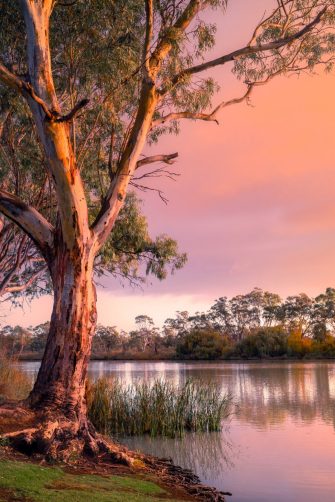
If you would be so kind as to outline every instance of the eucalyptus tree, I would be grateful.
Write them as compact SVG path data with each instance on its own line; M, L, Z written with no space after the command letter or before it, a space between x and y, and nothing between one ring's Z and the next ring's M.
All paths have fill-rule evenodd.
M300 293L299 295L291 296L287 297L278 312L279 319L287 326L289 330L297 329L301 331L302 336L307 336L312 334L313 326L315 322L313 318L313 314L314 300L304 293Z
M157 352L157 348L159 336L159 332L157 326L156 328L152 318L146 315L142 314L135 317L136 329L129 333L129 341L131 347L143 352L149 347L153 347L156 353Z
M208 313L208 318L212 323L214 328L229 336L232 340L239 341L253 329L257 328L263 325L270 326L274 322L278 321L278 309L281 309L281 300L278 295L267 291L264 291L259 288L254 288L251 292L230 298L224 297L219 298L210 309Z
M312 313L314 328L314 333L322 334L329 330L334 334L335 332L335 288L328 287L325 292L317 296L314 300Z
M36 383L28 401L30 408L46 412L47 420L25 435L25 441L31 445L44 445L43 450L56 451L60 440L80 437L90 451L97 451L98 444L86 419L85 381L93 334L96 326L96 294L92 280L95 260L113 232L130 184L141 185L141 171L157 161L169 163L176 158L176 152L149 156L143 154L146 143L157 141L163 133L178 132L179 121L186 119L216 121L219 113L228 105L247 99L254 88L267 82L277 75L311 69L317 64L331 65L334 46L333 32L334 0L283 0L273 3L273 10L255 27L248 44L211 60L206 54L215 44L215 29L202 15L208 9L218 9L224 13L225 0L109 0L89 1L22 0L18 2L2 2L0 82L13 93L22 96L22 108L33 124L44 161L40 168L50 178L57 203L56 218L51 222L47 215L12 192L0 190L0 211L22 229L34 242L47 264L52 281L54 303L46 349ZM217 86L207 71L232 63L235 74L245 82L246 88L242 96L211 106Z
M145 281L145 276L151 274L161 279L165 278L168 270L173 271L183 266L186 260L186 255L178 252L177 242L164 234L153 239L149 234L147 221L141 211L141 201L135 192L130 192L120 213L114 231L95 260L96 277L109 272L113 276L137 286ZM53 222L56 217L57 201L49 178L41 169L43 158L38 150L38 144L34 129L27 130L27 117L17 113L17 101L8 100L8 93L1 92L2 106L0 112L0 174L2 188L18 196L28 204L33 205ZM51 292L50 276L45 260L32 240L14 223L0 215L0 297L2 302L9 300L14 303L33 298Z

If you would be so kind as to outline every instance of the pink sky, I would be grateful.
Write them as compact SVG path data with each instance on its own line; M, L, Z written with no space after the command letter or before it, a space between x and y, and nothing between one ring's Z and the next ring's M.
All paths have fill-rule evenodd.
M155 282L142 292L120 287L111 280L98 293L99 322L120 326L126 329L132 326L134 317L141 313L148 313L159 323L179 309L194 311L208 308L216 297L246 292L256 286L286 295L303 292L314 295L335 283L335 180L334 157L335 73L277 79L254 92L251 106L243 104L228 108L222 113L219 127L213 123L183 123L179 137L167 137L154 149L146 148L146 152L179 153L178 163L174 167L182 174L176 183L165 181L161 184L169 200L168 207L152 194L145 195L144 211L148 217L152 234L167 233L177 239L181 249L188 253L189 259L185 269L163 282ZM272 0L237 0L231 2L227 14L218 25L218 43L213 56L238 48L247 42L255 22L261 18L265 9L276 3ZM26 325L47 320L50 312L51 299L45 298L24 309L8 312L6 322ZM220 96L228 99L240 95L241 87L229 74L228 68L214 73L221 85Z

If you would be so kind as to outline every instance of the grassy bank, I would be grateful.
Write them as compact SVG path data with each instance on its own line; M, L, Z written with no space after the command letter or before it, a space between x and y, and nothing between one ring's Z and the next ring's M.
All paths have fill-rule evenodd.
M57 502L125 502L158 502L165 499L177 502L186 498L180 498L165 488L160 487L156 482L133 475L113 475L75 474L66 472L59 467L44 467L32 463L9 460L0 460L0 502L17 501L42 502L48 501Z

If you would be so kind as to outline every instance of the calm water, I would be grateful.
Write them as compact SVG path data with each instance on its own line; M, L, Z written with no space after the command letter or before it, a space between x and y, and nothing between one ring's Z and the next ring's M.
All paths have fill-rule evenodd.
M232 502L335 502L335 363L328 362L306 363L189 363L160 362L92 362L90 368L92 377L114 375L130 382L135 379L153 379L159 377L179 383L190 377L219 383L224 391L231 391L237 404L236 413L225 426L221 433L187 435L182 441L169 439L133 438L123 440L130 447L160 456L171 456L175 462L196 472L203 481L220 489L233 492ZM25 370L34 373L38 367L38 363L24 363Z

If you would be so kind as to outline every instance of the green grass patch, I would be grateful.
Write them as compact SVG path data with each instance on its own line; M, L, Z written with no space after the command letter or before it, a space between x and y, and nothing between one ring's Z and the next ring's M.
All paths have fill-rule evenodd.
M172 500L164 490L153 482L129 476L111 476L105 477L97 475L75 474L70 474L57 467L44 467L30 463L13 461L0 461L0 502L10 501L43 502L47 501L56 502L124 502L158 502L165 499Z

